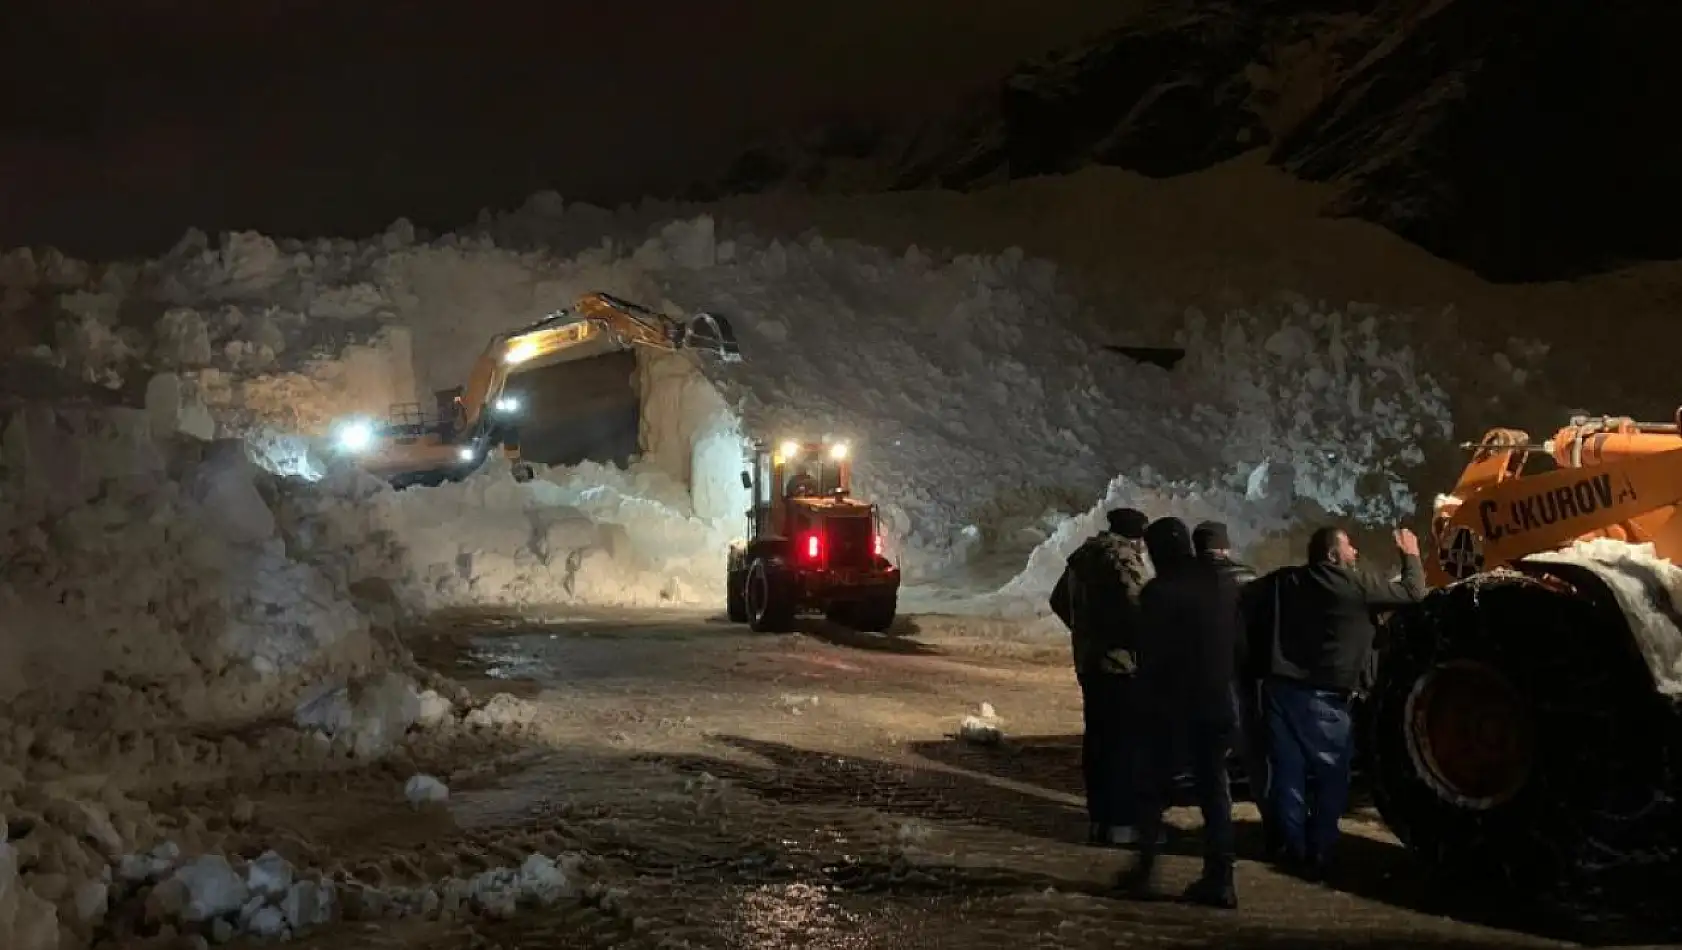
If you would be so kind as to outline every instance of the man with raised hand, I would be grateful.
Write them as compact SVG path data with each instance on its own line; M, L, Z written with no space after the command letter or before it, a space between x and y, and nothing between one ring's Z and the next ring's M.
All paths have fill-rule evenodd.
M1269 737L1267 807L1282 848L1279 858L1287 869L1315 881L1327 874L1339 835L1339 822L1347 806L1354 739L1351 703L1373 651L1376 633L1374 613L1419 602L1428 593L1417 538L1406 528L1393 532L1401 563L1400 578L1388 581L1359 567L1357 550L1344 529L1330 526L1317 530L1309 541L1306 565L1274 572L1251 587L1266 589L1255 598L1274 620L1265 647L1262 701Z

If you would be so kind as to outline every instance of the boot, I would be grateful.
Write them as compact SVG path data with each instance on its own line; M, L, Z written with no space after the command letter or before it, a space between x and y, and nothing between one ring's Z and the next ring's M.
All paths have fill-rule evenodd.
M1202 875L1187 888L1182 897L1188 902L1216 908L1232 910L1238 907L1232 865L1226 862L1210 862L1205 864Z
M1114 889L1127 896L1142 899L1147 899L1152 896L1154 880L1154 856L1143 854L1128 868L1120 873L1114 885Z

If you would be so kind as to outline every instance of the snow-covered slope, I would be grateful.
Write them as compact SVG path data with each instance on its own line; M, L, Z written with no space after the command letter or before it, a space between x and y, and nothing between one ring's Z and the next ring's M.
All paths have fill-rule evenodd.
M1629 8L1565 0L1517 15L1501 0L1269 0L1164 0L1139 7L1124 24L1083 46L1024 63L987 95L934 119L903 126L856 120L820 129L801 129L748 150L717 183L695 189L708 196L784 189L856 193L938 188L966 190L1104 165L1159 178L1194 173L1253 149L1295 176L1341 186L1324 212L1372 221L1436 254L1499 280L1547 280L1618 268L1630 261L1673 259L1682 249L1673 226L1682 198L1676 175L1682 155L1667 116L1645 107L1656 89L1682 89L1682 71L1667 39L1682 26L1682 10L1664 4Z

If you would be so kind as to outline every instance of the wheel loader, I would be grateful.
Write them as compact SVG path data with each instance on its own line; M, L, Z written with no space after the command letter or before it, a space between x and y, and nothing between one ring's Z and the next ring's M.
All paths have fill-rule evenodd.
M474 364L466 384L436 393L436 415L426 415L417 404L396 404L383 422L362 418L343 420L333 428L334 449L399 488L459 479L478 469L492 453L501 453L514 464L516 479L529 479L531 467L521 460L519 431L529 407L508 387L510 380L539 369L639 347L707 353L726 362L740 362L740 353L730 321L721 316L702 312L686 319L674 318L598 291L581 297L569 308L557 311L528 326L494 336Z
M774 450L760 442L749 447L741 483L751 494L747 537L732 543L728 556L726 586L727 613L731 622L745 622L756 632L788 632L800 611L821 610L830 620L866 632L885 632L895 619L900 572L885 556L877 506L852 498L850 446L845 442L787 440Z
M1391 616L1364 711L1361 742L1380 813L1400 839L1441 873L1534 893L1578 892L1610 871L1648 875L1654 865L1669 864L1682 837L1674 804L1682 790L1682 729L1679 724L1682 593L1673 569L1653 559L1682 557L1682 416L1668 423L1640 423L1628 418L1578 417L1538 446L1522 430L1492 429L1482 438L1450 495L1438 497L1425 561L1433 589L1422 603ZM1552 458L1542 471L1524 471L1532 458Z

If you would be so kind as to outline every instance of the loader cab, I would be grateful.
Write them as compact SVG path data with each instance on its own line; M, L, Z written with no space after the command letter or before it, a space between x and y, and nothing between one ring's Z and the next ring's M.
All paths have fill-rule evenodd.
M846 442L803 442L790 440L773 447L756 443L749 451L741 483L753 494L750 515L750 537L788 537L798 522L810 521L811 509L815 507L865 507L849 501L852 489L851 478L850 448Z

